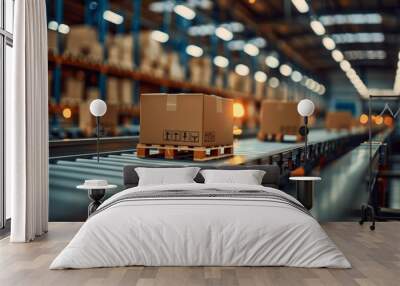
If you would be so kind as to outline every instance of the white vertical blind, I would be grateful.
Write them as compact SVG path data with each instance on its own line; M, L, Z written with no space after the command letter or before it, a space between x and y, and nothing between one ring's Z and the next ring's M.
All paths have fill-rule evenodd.
M12 77L11 79L13 63L13 58L12 47L6 45L5 54L5 92L4 97L8 99L11 95L11 87ZM5 188L5 211L6 219L7 219L11 218L11 189L9 188Z
M12 205L11 212L11 231L10 242L26 242L31 240L47 231L48 219L48 131L47 54L47 32L45 0L20 0L15 3L14 38L14 45L13 49L14 61L12 76L12 96L6 99L7 105L6 119L7 123L6 134L6 145L7 185L11 190L12 195L11 200Z
M5 30L9 32L9 33L13 33L13 23L14 5L14 0L5 0Z

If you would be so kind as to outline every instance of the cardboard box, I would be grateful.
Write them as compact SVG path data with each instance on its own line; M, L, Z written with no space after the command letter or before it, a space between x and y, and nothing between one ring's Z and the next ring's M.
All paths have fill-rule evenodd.
M140 101L140 143L145 144L159 144L189 146L204 146L233 145L233 100L219 97L213 95L197 94L142 94Z
M297 102L285 102L273 100L264 100L262 103L260 113L260 133L261 137L268 135L274 135L278 134L287 135L298 135L298 131L302 124L302 120L301 116L297 113Z
M70 31L68 34L67 38L66 49L72 49L78 45L89 45L94 42L98 42L97 30L93 27L88 25L74 25L70 27Z
M256 81L255 84L255 98L258 100L260 100L264 98L265 94L266 87L265 83Z
M218 70L217 74L215 76L215 87L222 88L224 87L224 72L220 70ZM211 81L209 81L208 84L209 86L211 83Z
M133 104L132 95L133 97L133 87L134 81L129 79L123 79L120 81L121 85L121 101L122 105L126 106L127 105L129 106Z
M168 76L170 79L177 80L184 80L185 75L184 72L183 68L180 63L179 56L178 54L174 52L170 52L169 54L168 52Z
M65 86L65 91L61 99L61 103L66 104L79 104L83 99L85 82L82 80L76 78L70 77L66 79Z
M120 102L120 80L116 78L110 77L108 78L107 79L107 103L110 104L119 104Z
M189 61L190 81L195 84L204 85L208 85L210 84L211 76L211 61L209 58L201 57L199 58L193 58Z
M92 100L100 98L100 92L99 88L95 87L90 87L86 89L86 101L87 101L91 102Z
M94 116L90 112L90 101L84 102L79 105L79 126L83 133L87 136L93 136L96 131L96 121ZM104 131L102 135L115 135L118 123L118 108L116 105L108 104L107 107L107 111L105 115L100 119L101 129Z
M353 118L351 113L346 111L339 111L337 112L328 112L326 115L325 126L326 128L332 130L330 129L338 130L343 129L350 130L352 126L352 122Z
M96 29L90 26L84 25L76 25L71 27L70 32L68 33L65 50L65 54L70 56L79 57L85 57L92 61L99 62L103 60L103 47L98 41L97 33Z
M152 31L141 31L140 36L141 55L141 59L145 59L152 62L155 62L159 60L160 55L163 51L163 49L160 43L152 39L151 35Z
M127 69L133 69L133 52L134 48L133 41L133 36L130 34L119 34L114 36L108 36L107 39L108 63L108 64L122 68Z

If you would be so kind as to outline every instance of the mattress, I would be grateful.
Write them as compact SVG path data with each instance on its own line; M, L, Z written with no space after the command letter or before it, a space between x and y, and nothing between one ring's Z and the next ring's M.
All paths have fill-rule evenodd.
M50 269L109 267L141 265L148 266L277 266L351 268L350 263L323 230L319 224L301 204L292 197L277 189L260 186L232 184L193 184L134 187L121 192L106 200L99 208L84 224L72 240L50 265Z

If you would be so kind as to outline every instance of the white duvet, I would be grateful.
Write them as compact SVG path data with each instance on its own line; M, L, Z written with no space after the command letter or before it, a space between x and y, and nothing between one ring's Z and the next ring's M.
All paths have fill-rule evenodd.
M126 201L110 206L92 217L86 222L68 245L51 264L49 269L107 267L135 265L156 266L280 266L350 268L350 263L327 235L314 218L289 205L275 202L247 198L236 199L228 198L217 198L153 199L137 201ZM262 190L285 196L294 201L292 197L278 190L255 185L209 184L181 184L175 185L138 187L128 189L115 195L104 202L100 208L131 192L174 190L202 190L206 188L214 188L230 190Z

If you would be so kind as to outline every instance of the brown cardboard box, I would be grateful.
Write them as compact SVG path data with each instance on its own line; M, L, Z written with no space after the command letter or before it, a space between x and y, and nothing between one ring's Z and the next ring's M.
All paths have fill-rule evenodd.
M75 25L70 27L70 32L68 33L66 47L67 50L71 48L73 48L72 49L78 45L82 45L84 44L89 45L94 42L97 42L98 40L97 34L97 30L93 27L86 25Z
M126 69L133 69L133 52L134 48L133 41L133 36L130 34L120 34L113 36L109 36L107 39L108 61L108 64Z
M240 89L240 76L233 71L230 71L228 75L228 87L229 89L239 91Z
M116 78L110 77L108 78L107 79L107 103L110 104L120 104L120 80Z
M195 84L204 85L208 85L210 84L211 74L211 61L209 58L203 57L199 57L201 58L193 58L189 61L190 81Z
M168 52L168 76L170 79L179 80L183 80L184 78L184 71L180 63L179 57L178 53L174 52L170 52L169 54Z
M86 101L87 101L91 102L92 100L100 98L100 90L96 87L90 87L86 89Z
M84 90L84 86L85 84L83 80L72 77L70 77L66 79L65 86L65 92L61 98L61 102L64 104L78 104L83 100Z
M246 76L242 76L241 79L241 86L240 91L242 91L248 94L252 93L252 90L253 80L250 75Z
M258 100L262 100L265 95L266 86L265 83L261 82L257 82L256 80L255 85L255 98Z
M152 39L151 34L152 31L141 31L140 36L141 54L141 58L152 62L158 60L161 53L162 53L163 49L160 43Z
M133 87L134 81L129 79L123 79L120 81L121 87L121 102L123 106L129 105L128 106L132 105L133 102L132 97L133 91Z
M76 57L87 57L89 60L98 62L103 60L103 49L102 45L98 42L96 29L90 26L84 25L76 25L71 27L70 32L68 33L65 50L65 55L70 55Z
M334 129L335 130L345 129L350 130L352 126L352 122L353 118L351 113L346 111L340 111L336 112L328 112L326 115L325 127L330 130Z
M222 88L224 87L224 73L223 71L219 69L216 75L215 76L215 87ZM210 82L209 80L208 85L210 85L211 81Z
M233 100L210 95L200 94L142 94L140 101L140 143L145 144L159 144L189 146L202 146L204 147L222 145L233 145Z
M297 102L286 102L271 100L264 100L262 103L260 113L260 137L262 138L267 135L275 135L279 134L284 135L298 135L298 131L302 123L302 119L297 110Z
M90 101L84 102L79 105L79 126L83 133L87 136L93 136L96 131L96 121L94 116L90 112ZM116 105L108 104L107 107L107 111L105 115L100 119L101 128L105 131L105 135L115 135L118 122L118 108Z

